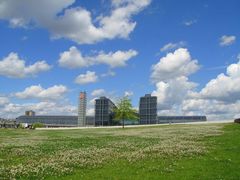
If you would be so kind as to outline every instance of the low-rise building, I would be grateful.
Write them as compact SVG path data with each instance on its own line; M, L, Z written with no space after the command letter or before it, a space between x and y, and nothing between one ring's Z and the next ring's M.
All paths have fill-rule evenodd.
M41 123L48 127L73 127L78 126L78 116L52 116L48 115L28 116L24 115L26 116L20 116L17 118L16 119L17 122L22 123L26 123L30 124L37 123ZM89 126L93 126L94 124L94 117L92 116L86 116L86 125Z

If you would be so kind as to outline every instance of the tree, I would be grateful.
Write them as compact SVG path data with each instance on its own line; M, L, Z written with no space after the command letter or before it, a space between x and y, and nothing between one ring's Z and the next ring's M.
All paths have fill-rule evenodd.
M128 97L125 97L121 98L117 104L117 108L114 109L114 119L120 121L122 121L122 127L124 128L125 119L126 120L135 120L139 119L137 115L137 111L134 109L133 109L130 99Z

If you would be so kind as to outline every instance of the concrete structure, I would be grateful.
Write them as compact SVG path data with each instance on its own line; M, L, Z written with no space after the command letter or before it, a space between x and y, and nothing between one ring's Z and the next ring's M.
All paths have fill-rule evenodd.
M86 92L80 92L79 98L78 113L78 126L86 126L86 113L87 99Z
M48 127L74 127L78 126L78 116L47 116L42 115L38 116L21 116L15 119L19 123L26 123L30 124L37 123L42 123ZM92 116L86 116L86 118L85 125L89 126L93 126L94 124L94 117Z
M157 97L155 96L151 96L151 94L147 94L143 97L140 97L139 110L139 116L140 118L139 123L142 124L156 124L157 122Z
M105 97L100 97L100 98L95 100L95 125L98 126L113 125L113 122L114 108L116 108L115 104L109 99Z

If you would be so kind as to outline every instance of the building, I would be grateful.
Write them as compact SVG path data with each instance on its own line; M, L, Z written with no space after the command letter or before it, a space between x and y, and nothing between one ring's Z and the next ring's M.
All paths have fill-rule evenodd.
M87 101L86 92L80 92L79 98L78 113L78 126L86 126L86 111Z
M180 123L195 122L200 122L207 121L207 120L206 116L158 116L157 124L158 122L158 124L173 123Z
M33 116L29 116L23 115L25 116L19 116L16 120L17 123L26 123L30 124L37 123L41 123L48 127L74 127L78 126L78 116L52 116L43 115ZM94 124L94 117L92 116L86 116L86 123L85 125L89 126L93 126Z
M143 97L140 97L139 110L139 116L140 118L139 123L142 124L156 124L157 122L157 97L155 96L151 96L151 94L147 94Z
M19 127L19 123L16 122L16 120L12 120L0 118L0 128L18 128Z
M100 97L100 98L95 100L95 125L98 126L113 125L113 122L114 108L116 108L115 104L109 99L105 97Z
M25 116L35 116L35 112L31 110L29 111L25 111Z

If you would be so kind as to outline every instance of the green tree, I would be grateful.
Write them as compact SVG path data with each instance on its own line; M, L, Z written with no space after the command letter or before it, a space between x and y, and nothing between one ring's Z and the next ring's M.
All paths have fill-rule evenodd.
M122 126L124 129L125 120L135 120L139 119L138 114L137 116L137 111L134 109L133 109L130 99L128 97L125 97L121 98L117 104L117 108L114 109L114 119L120 121L122 121Z

